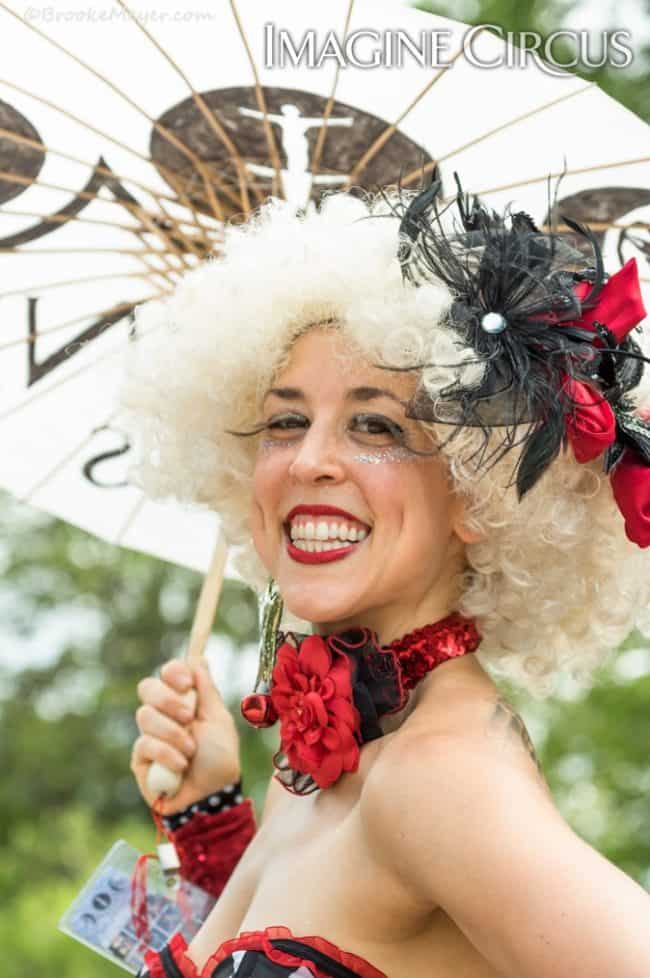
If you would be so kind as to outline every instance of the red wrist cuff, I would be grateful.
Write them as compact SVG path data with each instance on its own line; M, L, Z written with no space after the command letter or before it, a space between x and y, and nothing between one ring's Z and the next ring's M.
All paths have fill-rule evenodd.
M181 876L215 896L219 895L255 833L256 824L251 800L247 799L239 804L215 814L198 812L185 824L168 835L176 847L181 865Z

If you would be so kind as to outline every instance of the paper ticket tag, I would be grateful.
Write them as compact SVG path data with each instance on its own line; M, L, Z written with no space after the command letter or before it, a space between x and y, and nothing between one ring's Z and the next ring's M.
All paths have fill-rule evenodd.
M157 861L149 861L146 877L146 900L150 940L147 944L137 936L131 909L131 882L139 853L124 841L116 842L59 922L59 927L62 931L136 976L144 962L146 949L160 950L178 930L189 944L214 905L216 899L200 888L182 879L166 877Z

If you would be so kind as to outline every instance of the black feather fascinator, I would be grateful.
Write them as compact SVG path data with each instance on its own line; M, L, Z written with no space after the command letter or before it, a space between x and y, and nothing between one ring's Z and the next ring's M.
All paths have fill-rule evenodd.
M400 219L399 259L404 280L414 286L443 282L454 296L445 324L459 350L458 364L419 363L411 368L426 372L427 368L474 366L472 384L462 383L463 369L455 370L456 379L434 393L422 384L406 408L409 417L453 426L448 441L467 425L482 429L485 438L476 465L489 467L515 446L521 447L513 475L519 499L533 487L567 441L571 441L578 461L586 461L603 453L605 472L615 468L627 446L650 467L650 424L634 414L629 392L639 384L647 359L629 333L645 316L634 258L611 278L605 273L599 241L588 227L561 216L581 244L581 251L555 230L543 232L525 212L498 214L463 192L457 173L456 212L451 233L444 230L438 203L441 184L437 179L414 197L390 205Z

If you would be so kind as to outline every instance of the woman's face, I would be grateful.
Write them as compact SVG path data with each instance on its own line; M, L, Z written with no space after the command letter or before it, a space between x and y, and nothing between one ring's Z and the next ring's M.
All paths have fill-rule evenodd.
M464 542L471 538L462 525L463 504L449 489L444 459L440 455L418 456L412 449L431 452L433 445L421 425L406 418L403 403L413 394L417 381L414 375L393 373L370 365L337 329L313 328L295 341L287 367L280 372L264 399L262 419L268 426L260 435L254 473L251 520L254 545L271 576L276 580L288 611L319 626L325 631L359 625L375 629L384 644L419 625L439 619L453 610L455 599L454 577L464 557Z

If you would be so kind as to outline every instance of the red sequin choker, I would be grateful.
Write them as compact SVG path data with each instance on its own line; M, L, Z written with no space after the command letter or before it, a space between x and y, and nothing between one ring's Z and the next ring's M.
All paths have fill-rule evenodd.
M445 661L475 651L482 639L473 620L454 612L445 618L416 630L384 647L379 646L376 634L368 628L357 628L325 636L278 632L275 661L269 691L250 694L242 700L241 709L246 720L257 727L271 726L279 719L281 747L274 757L276 776L288 790L301 795L333 785L344 772L356 771L362 745L382 735L379 718L399 711L405 706L411 690L432 670Z

